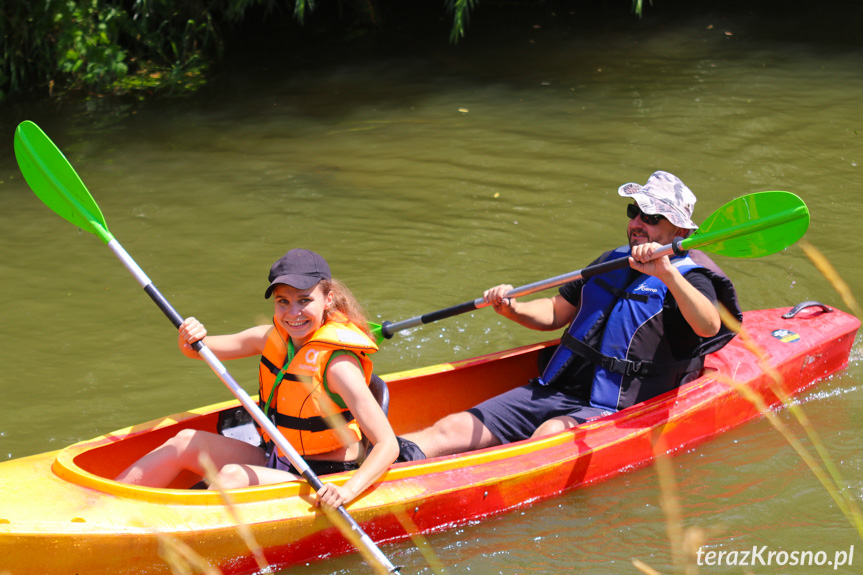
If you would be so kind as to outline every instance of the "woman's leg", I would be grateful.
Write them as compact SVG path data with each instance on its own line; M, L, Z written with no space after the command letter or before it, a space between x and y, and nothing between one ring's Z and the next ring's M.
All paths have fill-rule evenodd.
M244 442L200 430L187 429L181 431L165 443L137 461L117 476L116 480L121 482L151 487L166 487L185 469L202 476L204 472L198 457L203 453L207 453L218 470L230 463L264 466L266 462L263 450Z
M222 467L216 479L218 486L224 489L232 489L246 487L254 485L262 485L285 482L300 479L301 477L292 473L278 469L255 465L239 464L232 463Z

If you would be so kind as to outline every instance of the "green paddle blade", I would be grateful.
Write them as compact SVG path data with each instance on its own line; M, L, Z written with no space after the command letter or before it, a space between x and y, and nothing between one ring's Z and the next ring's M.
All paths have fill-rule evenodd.
M20 169L26 181L36 195L50 208L59 215L80 228L96 235L106 243L114 239L108 230L101 211L78 175L63 154L36 124L30 121L23 121L16 129L14 140L14 151Z
M372 322L368 322L368 326L374 339L376 344L379 345L384 341L385 337L382 331L382 325Z
M722 255L744 258L755 258L778 252L794 244L807 231L810 219L808 208L798 196L785 191L768 191L750 194L730 201L709 216L692 237L683 240L681 248L685 250L697 248Z

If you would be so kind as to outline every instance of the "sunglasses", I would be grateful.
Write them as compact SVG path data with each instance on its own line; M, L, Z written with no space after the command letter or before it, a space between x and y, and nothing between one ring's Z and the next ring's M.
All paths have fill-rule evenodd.
M627 207L627 216L631 219L640 216L641 221L649 225L657 225L662 220L666 219L663 215L645 214L637 204L629 204Z

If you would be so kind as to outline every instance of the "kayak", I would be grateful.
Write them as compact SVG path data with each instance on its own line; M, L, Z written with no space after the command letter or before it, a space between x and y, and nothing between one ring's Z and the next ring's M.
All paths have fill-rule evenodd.
M379 481L347 507L351 515L377 544L402 540L412 534L439 531L537 502L651 463L658 436L669 454L694 445L761 415L758 409L729 384L730 379L761 397L772 408L846 366L860 323L854 316L811 302L791 318L783 318L791 308L750 311L744 313L745 338L740 336L706 360L704 375L666 394L559 434L461 454L393 465ZM0 462L0 571L9 574L151 574L172 572L159 555L159 544L168 538L184 543L225 574L248 574L261 570L238 528L238 520L247 526L274 570L355 550L321 510L312 505L314 493L305 481L296 481L229 491L233 508L227 508L219 492L190 488L201 480L191 474L181 475L170 488L158 489L121 484L110 479L141 456L185 428L215 431L221 415L236 411L239 403L232 401L195 409L117 431L52 452ZM558 342L550 341L458 361L383 376L389 391L388 417L398 435L428 426L444 415L463 410L536 377L538 354ZM324 476L324 481L344 482L351 472Z

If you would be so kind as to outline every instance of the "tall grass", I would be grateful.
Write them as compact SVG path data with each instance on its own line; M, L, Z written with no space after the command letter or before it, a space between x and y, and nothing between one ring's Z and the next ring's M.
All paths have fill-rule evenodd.
M808 449L802 440L782 420L761 395L730 377L719 375L718 380L726 384L754 406L795 451L819 481L854 530L863 542L863 513L816 429L799 404L786 394L783 377L770 363L768 355L747 333L745 327L725 310L720 310L724 324L734 331L745 345L758 359L760 367L770 376L769 389L800 425L813 448ZM661 435L654 441L655 465L660 487L660 503L666 518L673 566L676 571L689 575L699 572L695 552L707 542L707 533L697 528L684 528L683 516L673 472ZM806 241L800 241L800 245L806 255L837 292L853 314L860 318L863 314L848 285L819 250ZM659 571L636 558L631 561L637 570L650 575L660 575Z

